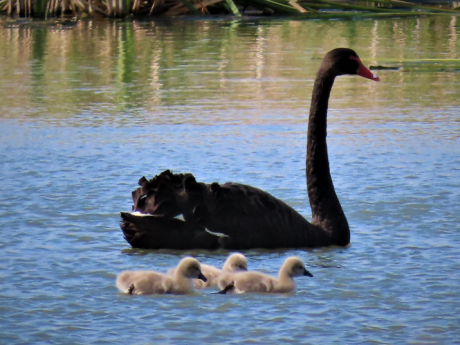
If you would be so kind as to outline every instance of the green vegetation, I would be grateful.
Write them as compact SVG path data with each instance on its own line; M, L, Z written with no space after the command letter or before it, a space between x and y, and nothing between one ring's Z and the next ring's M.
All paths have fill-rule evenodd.
M45 18L61 16L98 15L109 17L125 17L129 15L137 16L152 15L176 16L186 14L198 15L217 14L227 14L238 16L246 13L255 14L287 14L323 18L320 14L334 12L334 17L345 17L359 13L367 14L372 13L410 14L415 15L434 13L442 13L454 15L460 14L460 9L450 9L432 6L423 6L400 0L384 0L362 1L351 0L347 2L341 2L334 0L303 0L299 2L295 0L0 0L0 11L11 16Z

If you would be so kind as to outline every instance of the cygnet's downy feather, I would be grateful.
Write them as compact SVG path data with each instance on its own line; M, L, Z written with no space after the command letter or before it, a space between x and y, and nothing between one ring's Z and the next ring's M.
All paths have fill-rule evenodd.
M221 290L220 293L290 293L295 291L296 286L293 278L300 276L313 276L305 267L301 259L294 257L288 257L285 261L279 271L278 278L254 271L230 273L224 273L219 276L218 282L218 286Z
M116 285L122 292L139 295L150 294L186 294L193 291L193 279L197 278L206 281L207 279L201 271L200 263L194 258L188 257L181 260L175 270L175 274L172 276L153 271L123 271L117 276Z
M218 277L223 273L228 272L233 273L231 272L247 271L247 261L246 257L242 254L238 253L234 253L229 256L225 262L221 270L213 266L201 264L201 269L202 273L206 276L207 280L206 282L198 279L194 279L194 285L195 289L202 289L214 286L217 286ZM168 275L174 275L175 269L173 268L168 270Z

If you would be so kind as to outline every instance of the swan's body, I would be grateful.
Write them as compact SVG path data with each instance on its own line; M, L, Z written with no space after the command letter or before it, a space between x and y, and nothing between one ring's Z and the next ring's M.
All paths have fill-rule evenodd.
M206 281L206 277L201 272L199 263L195 258L188 257L181 260L175 270L175 274L171 276L152 271L123 271L117 276L116 285L121 291L125 293L142 295L147 294L186 294L193 291L193 279L197 278Z
M245 272L227 273L222 274L218 280L218 286L221 290L225 290L225 293L229 292L238 293L290 293L295 291L296 286L293 278L301 276L313 276L310 272L306 270L302 260L296 257L288 257L285 261L279 271L278 278L267 275L260 272L252 271Z
M132 210L152 216L140 216L128 213L121 213L121 227L125 238L133 247L153 249L163 248L178 249L210 249L225 248L230 249L319 247L332 245L345 246L350 243L350 232L348 223L334 189L329 167L326 138L328 100L336 76L344 74L356 74L372 80L379 80L361 62L354 51L344 48L339 48L328 53L324 59L315 80L310 111L308 131L306 168L308 193L312 212L312 222L308 221L291 207L275 197L257 188L237 183L211 184L197 182L192 174L173 174L168 169L149 181L143 176L139 181L140 187L132 193L134 205ZM174 218L182 213L184 221Z
M226 260L221 270L213 266L201 264L201 270L207 279L207 281L205 282L199 279L194 279L194 285L195 289L202 289L214 286L217 286L217 280L220 275L225 272L230 272L247 271L247 260L245 256L238 253L236 253L229 256ZM169 275L174 275L175 271L175 268L167 270Z

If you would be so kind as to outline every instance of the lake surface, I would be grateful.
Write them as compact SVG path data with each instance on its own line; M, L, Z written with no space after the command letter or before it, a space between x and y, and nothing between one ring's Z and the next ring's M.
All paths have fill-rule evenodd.
M39 22L3 20L0 30L0 254L0 342L6 344L167 344L220 343L451 344L460 342L460 18L441 16L436 17L363 20L207 19L162 20L148 22L84 21L69 25L49 25ZM212 295L210 289L188 296L125 296L114 287L117 273L126 269L150 269L164 271L188 254L207 264L221 266L229 252L131 250L118 226L120 211L131 211L131 193L141 175L150 178L167 168L180 172L191 172L201 181L238 182L254 185L287 202L309 219L311 215L305 185L305 153L308 110L314 77L324 54L339 45L354 48L366 65L381 65L400 69L379 71L380 83L350 76L338 77L332 92L328 123L329 158L335 187L351 227L351 246L310 250L247 251L249 268L275 274L287 255L301 256L314 278L297 278L297 293L292 296L243 295L233 296Z

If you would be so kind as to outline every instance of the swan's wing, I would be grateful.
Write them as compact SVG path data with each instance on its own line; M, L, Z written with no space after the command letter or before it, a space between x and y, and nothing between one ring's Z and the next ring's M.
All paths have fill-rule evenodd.
M127 242L134 248L157 249L217 249L219 246L218 238L206 232L204 228L200 228L186 223L178 219L171 219L149 215L143 215L121 212L120 226Z
M217 183L208 184L197 182L192 174L172 174L168 169L149 181L143 178L138 182L143 186L133 192L134 209L142 213L150 213L160 220L147 219L135 220L122 213L122 229L128 242L137 247L141 244L146 248L172 248L176 249L221 247L235 249L296 247L299 243L299 237L305 237L306 232L311 232L310 236L315 243L319 243L316 232L322 236L328 236L310 224L290 206L269 194L257 188L242 184L228 183L221 185ZM155 237L153 246L145 246L146 238ZM155 228L156 235L146 235L149 231L138 230ZM169 232L179 232L186 229L190 234L183 232L178 236L171 236ZM171 217L183 214L185 223ZM178 244L170 242L177 238ZM209 236L217 236L211 241ZM202 234L205 228L207 230L206 235ZM145 237L140 241L136 237ZM181 236L187 240L180 240ZM194 240L197 235L199 240ZM190 245L193 240L195 245Z
M285 241L289 238L288 234L308 223L302 216L284 202L257 188L241 184L229 183L222 185L214 183L206 186L203 195L203 201L196 206L205 210L200 212L196 222L211 232L221 236L221 243L227 243L227 247L237 248L240 243L240 248L271 247L293 246Z

